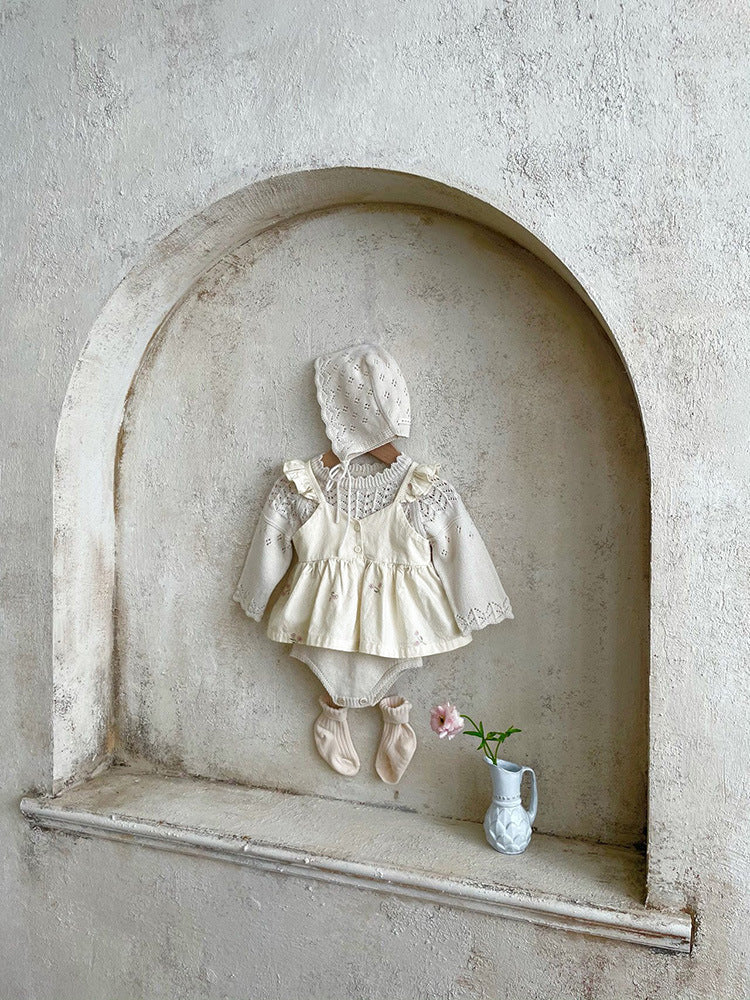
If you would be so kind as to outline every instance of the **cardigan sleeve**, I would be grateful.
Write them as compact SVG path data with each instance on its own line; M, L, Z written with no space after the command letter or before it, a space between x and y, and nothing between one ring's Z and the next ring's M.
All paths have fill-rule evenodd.
M466 634L514 617L511 606L483 540L457 491L446 481L437 479L431 491L411 507L415 508L412 518L416 528L427 537L431 545L433 564L441 580L459 628Z
M285 477L280 477L274 485L262 510L233 596L250 618L259 621L262 617L272 593L289 569L293 554L292 536L315 509L315 503L297 493L292 483Z

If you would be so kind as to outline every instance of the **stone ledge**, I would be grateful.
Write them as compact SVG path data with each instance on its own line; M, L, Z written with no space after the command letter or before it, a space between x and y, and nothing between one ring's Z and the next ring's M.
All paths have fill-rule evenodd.
M642 904L645 882L643 857L637 851L536 834L524 855L506 858L487 847L481 825L426 816L399 810L186 777L173 777L116 766L84 784L54 797L23 798L20 809L33 825L70 834L100 837L239 863L266 870L399 895L573 932L677 952L690 952L693 924L690 914L651 909Z

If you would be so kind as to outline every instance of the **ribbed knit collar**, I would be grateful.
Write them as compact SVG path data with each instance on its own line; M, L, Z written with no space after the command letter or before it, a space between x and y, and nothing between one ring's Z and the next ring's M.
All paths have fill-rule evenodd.
M412 463L411 459L403 453L392 464L376 472L372 472L373 466L365 463L351 464L348 468L352 478L352 489L356 491L366 491L401 481ZM321 454L311 460L311 467L314 474L322 486L326 486L329 470L323 463Z

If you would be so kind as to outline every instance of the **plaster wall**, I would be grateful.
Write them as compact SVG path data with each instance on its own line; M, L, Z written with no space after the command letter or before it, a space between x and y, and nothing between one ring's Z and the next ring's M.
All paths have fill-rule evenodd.
M520 246L454 216L384 205L338 209L273 228L223 258L191 289L155 336L129 396L117 474L117 647L121 738L127 750L181 771L482 821L487 799L487 774L470 741L438 745L428 726L428 706L449 698L493 727L519 726L525 731L508 755L532 762L543 777L539 830L618 843L643 842L645 833L648 594L648 489L645 446L633 391L613 346L586 306L562 279ZM469 647L428 660L426 669L400 678L395 689L410 698L421 748L398 790L382 784L372 767L381 725L378 709L351 712L351 724L364 767L355 780L344 779L321 762L311 740L321 686L311 673L230 600L258 513L284 457L307 457L327 448L312 379L312 357L364 339L384 341L400 361L411 389L415 427L404 447L416 458L438 462L460 489L497 563L514 606L515 620L479 633Z
M3 564L0 813L4 851L0 945L0 997L129 996L356 997L741 997L750 993L746 920L749 897L747 782L748 500L747 402L750 379L747 325L748 149L747 12L736 4L559 5L416 2L405 5L218 3L4 5L0 20L2 86L0 281L4 390L0 399ZM637 388L649 445L652 477L651 834L663 894L687 899L698 915L696 944L691 958L661 955L410 902L396 903L353 890L320 886L117 845L31 833L16 808L20 793L48 786L51 772L51 479L55 434L66 387L92 324L118 280L180 221L258 177L343 162L423 173L475 192L532 230L573 270L605 311Z

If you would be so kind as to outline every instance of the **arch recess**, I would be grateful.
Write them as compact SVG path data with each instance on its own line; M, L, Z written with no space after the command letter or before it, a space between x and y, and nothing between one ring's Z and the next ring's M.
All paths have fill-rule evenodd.
M562 277L593 312L627 366L622 351L599 309L574 275L539 239L504 213L467 192L421 176L380 169L337 167L260 180L221 200L189 220L158 244L117 288L97 320L71 378L58 429L54 476L53 640L54 644L53 791L92 772L114 750L114 717L115 475L119 434L127 395L149 342L163 319L200 276L227 253L265 230L297 215L353 204L386 203L417 206L447 212L486 227L522 245Z

